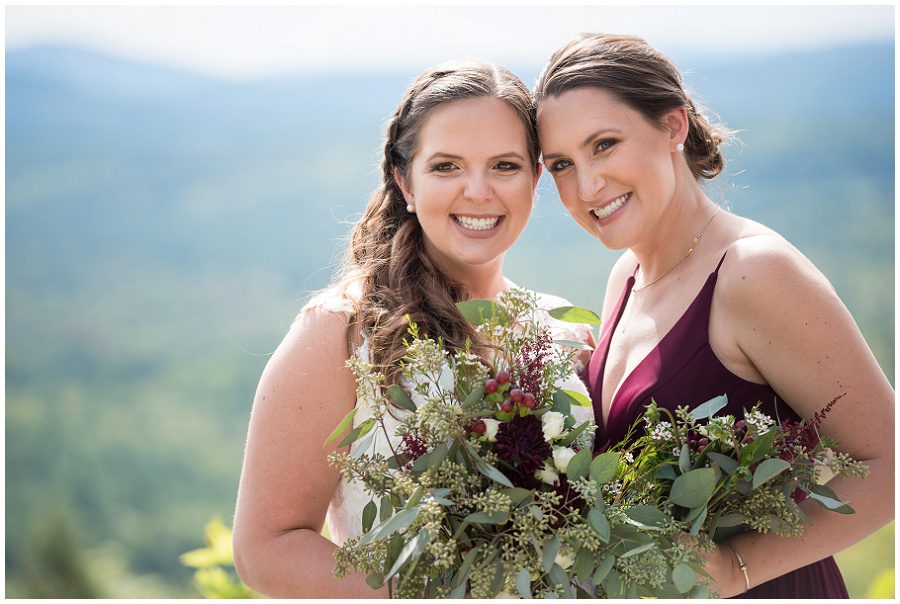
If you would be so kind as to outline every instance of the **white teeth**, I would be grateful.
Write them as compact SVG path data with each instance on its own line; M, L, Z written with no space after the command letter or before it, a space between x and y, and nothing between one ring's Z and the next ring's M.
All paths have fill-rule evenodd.
M479 218L457 215L453 215L457 222L467 229L471 230L482 231L491 229L495 227L499 220L499 216L491 217Z
M601 208L592 209L591 211L598 219L602 219L610 215L625 204L629 199L631 194L628 193L621 196L612 202Z

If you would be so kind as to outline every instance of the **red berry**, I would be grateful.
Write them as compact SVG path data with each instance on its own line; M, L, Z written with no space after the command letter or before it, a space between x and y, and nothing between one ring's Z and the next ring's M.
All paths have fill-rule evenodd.
M507 384L510 380L510 374L506 371L500 371L496 376L496 381L500 384Z
M536 406L536 399L534 395L530 392L526 392L523 397L522 404L525 408L532 409Z
M505 399L500 405L501 411L506 413L510 413L514 411L514 407L513 403L509 399Z
M521 403L524 397L524 393L521 389L515 388L509 391L509 399L514 403Z
M478 435L482 435L485 434L487 428L485 422L479 419L480 420L475 420L472 424L472 432Z
M497 391L499 385L497 379L489 379L485 382L484 387L485 391L489 393L493 393Z
M739 420L734 425L735 429L741 430L745 430L746 428L746 424L743 420Z
M702 438L698 441L698 445L702 448L706 447L709 443L709 440L706 438Z

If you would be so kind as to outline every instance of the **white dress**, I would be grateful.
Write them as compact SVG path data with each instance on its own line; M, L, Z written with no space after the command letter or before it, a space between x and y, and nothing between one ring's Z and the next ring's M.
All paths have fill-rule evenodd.
M340 546L347 540L362 534L361 518L363 509L371 499L360 482L351 482L342 477L332 497L327 511L326 520L331 540ZM561 297L538 293L539 321L548 326L552 338L587 342L589 331L585 325L563 322L552 318L546 311L557 307L571 305ZM346 312L350 310L347 302L327 291L310 301L309 306L319 306L337 312ZM392 451L380 429L366 447L366 453L378 453L390 458ZM369 400L357 400L357 410L353 423L354 428L373 416L373 406ZM558 383L559 387L578 392L589 398L586 388L574 371L570 376ZM391 443L395 449L401 442L393 437L400 420L387 413L384 419L387 432L392 435ZM593 409L589 407L572 407L573 416L581 423L593 418ZM355 352L358 357L368 361L368 343L364 340ZM394 409L393 414L401 418L409 412L403 409ZM417 405L422 403L419 393L411 392L412 399ZM367 439L351 444L350 454L357 452L357 446ZM583 369L579 364L574 368L579 372Z

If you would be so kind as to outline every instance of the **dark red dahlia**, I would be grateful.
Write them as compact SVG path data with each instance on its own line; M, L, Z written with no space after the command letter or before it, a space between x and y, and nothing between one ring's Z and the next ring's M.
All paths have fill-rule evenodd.
M408 459L408 463L412 463L427 452L427 447L425 442L419 438L409 434L403 436L402 441L398 452Z
M509 467L506 473L515 486L532 489L537 487L540 482L535 476L535 472L544 467L544 461L550 457L552 452L550 446L544 439L541 420L533 415L527 415L523 417L517 415L509 422L501 423L497 432L493 450Z

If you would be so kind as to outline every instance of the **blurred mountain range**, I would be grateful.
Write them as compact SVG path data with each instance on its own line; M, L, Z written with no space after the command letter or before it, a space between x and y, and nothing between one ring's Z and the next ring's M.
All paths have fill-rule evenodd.
M231 516L250 404L260 370L309 292L326 284L348 228L377 184L382 127L414 73L349 73L227 82L78 49L47 46L6 52L6 495L6 571L13 593L27 594L35 535L54 512L68 518L83 550L117 543L130 573L159 576L161 594L175 593L188 574L177 565L176 554L194 547L209 515ZM713 57L687 57L678 61L698 99L738 132L740 142L729 146L727 174L708 187L712 196L737 213L760 221L784 234L830 278L892 381L894 360L894 47L884 44L723 61ZM607 272L616 257L576 227L559 203L552 181L545 176L539 188L541 199L525 234L508 256L508 275L515 281L599 309ZM538 68L512 69L531 84ZM122 572L117 587L106 592L128 597Z

